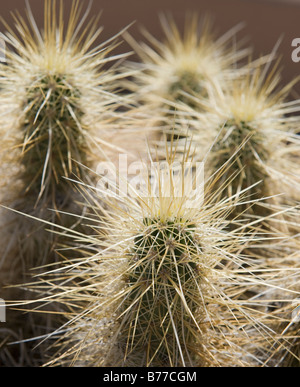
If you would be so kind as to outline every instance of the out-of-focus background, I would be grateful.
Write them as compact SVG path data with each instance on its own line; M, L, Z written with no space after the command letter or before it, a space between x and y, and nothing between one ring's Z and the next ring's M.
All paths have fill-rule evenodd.
M213 19L217 35L220 35L241 22L245 23L244 28L239 32L238 37L248 39L248 45L252 45L256 56L270 53L280 38L281 40L278 53L282 58L282 79L284 84L300 74L300 62L295 63L292 59L292 52L297 48L292 46L292 41L298 37L300 42L300 0L150 0L94 0L92 4L92 14L102 13L101 22L104 28L102 39L109 38L122 28L134 21L134 25L130 27L131 34L137 38L142 37L139 27L143 26L159 39L163 38L158 15L162 13L171 13L176 21L180 29L183 27L186 11L198 13L200 16L208 13ZM26 6L26 0L12 0L8 1L0 0L0 14L8 23L12 24L13 20L9 12L18 10L22 15ZM43 0L28 0L39 26L43 26ZM72 0L58 0L64 3L66 10L70 8ZM295 97L300 96L300 81L295 87ZM123 52L129 49L125 43L117 49ZM79 0L88 6L90 0ZM4 32L3 24L0 28L0 32Z

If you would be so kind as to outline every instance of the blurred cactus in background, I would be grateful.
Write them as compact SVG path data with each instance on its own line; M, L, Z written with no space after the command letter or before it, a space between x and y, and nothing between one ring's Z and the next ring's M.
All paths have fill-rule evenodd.
M250 199L269 197L269 206L273 205L277 211L280 205L287 205L299 200L300 189L299 168L296 156L297 152L300 148L300 140L297 134L298 126L296 113L300 111L300 101L289 101L288 97L294 83L292 82L283 88L279 88L280 74L275 65L269 72L270 62L266 66L253 69L249 68L248 73L239 79L228 83L228 87L223 90L211 90L211 97L205 101L200 97L198 101L199 106L206 105L206 114L200 115L194 112L195 118L192 126L196 129L193 138L199 149L199 157L205 158L205 154L201 150L203 142L207 139L207 132L211 135L212 150L206 166L213 172L217 171L230 160L234 160L217 184L221 187L228 178L233 177L227 188L227 195L238 194L248 187L253 187L248 192ZM246 204L237 208L233 215L238 211L263 216L272 212L264 206L255 206ZM187 112L187 117L192 113ZM283 195L278 197L274 195Z
M152 124L165 131L172 133L176 126L178 112L176 107L182 103L195 108L193 100L190 96L201 96L208 99L208 87L219 88L224 86L228 80L237 79L244 71L239 64L251 51L249 47L243 48L243 42L237 40L237 33L241 28L240 24L217 39L213 30L212 22L208 17L200 19L196 14L188 14L185 21L183 35L174 21L171 17L161 16L161 23L165 36L164 41L159 41L147 31L142 30L149 43L138 42L126 31L125 38L133 48L141 62L127 62L128 69L136 70L130 81L125 83L129 90L133 91L136 101L152 111L151 118ZM180 135L185 136L182 125L178 124Z

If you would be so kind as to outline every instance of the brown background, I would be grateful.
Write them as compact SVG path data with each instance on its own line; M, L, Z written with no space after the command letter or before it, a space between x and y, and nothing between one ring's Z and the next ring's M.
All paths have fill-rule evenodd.
M196 12L200 15L208 13L213 17L216 32L220 35L241 22L245 22L245 26L238 36L248 38L248 44L254 47L256 56L270 53L279 38L283 38L278 51L282 58L282 78L284 83L300 74L300 63L294 63L291 58L293 48L290 44L294 38L300 38L300 0L165 0L93 0L92 15L102 11L101 22L104 28L102 39L108 38L133 21L136 23L130 28L131 34L137 38L141 36L138 29L142 25L158 38L163 38L158 16L159 12L171 12L177 22L179 27L182 28L186 11ZM0 14L11 24L13 22L9 12L17 10L24 15L25 0L0 0L1 8ZM32 9L39 26L42 26L43 16L43 0L29 0ZM295 97L300 96L300 81L295 88ZM63 0L67 10L70 6L72 0ZM118 50L124 52L129 48L124 43ZM88 0L80 0L87 6Z

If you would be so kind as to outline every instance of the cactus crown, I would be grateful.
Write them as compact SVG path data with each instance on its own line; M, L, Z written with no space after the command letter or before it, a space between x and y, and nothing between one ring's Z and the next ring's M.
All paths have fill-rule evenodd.
M139 98L155 104L162 103L161 98L170 100L174 102L181 101L191 103L188 99L179 94L181 90L187 93L194 93L202 96L207 94L205 82L213 84L216 79L222 83L226 79L235 77L239 71L232 66L247 55L248 50L239 50L239 42L233 50L230 41L237 31L237 27L219 39L215 39L212 30L211 21L207 18L201 21L196 14L187 15L184 31L180 31L173 19L165 16L161 16L161 24L166 38L163 43L158 41L149 33L145 32L146 37L150 43L141 45L132 38L128 37L129 41L143 62L145 71L137 73L134 78L134 82L130 83L130 88L137 92Z

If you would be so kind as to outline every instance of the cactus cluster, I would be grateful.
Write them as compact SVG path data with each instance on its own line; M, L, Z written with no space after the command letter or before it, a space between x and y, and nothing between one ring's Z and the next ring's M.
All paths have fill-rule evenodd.
M15 322L9 329L0 330L0 361L4 366L22 357L30 365L124 367L274 366L299 365L299 322L295 312L295 302L300 298L299 215L300 185L298 119L300 101L289 100L289 92L295 81L280 89L279 69L272 65L274 54L254 60L236 37L239 26L216 39L207 20L200 25L196 16L188 16L183 35L173 19L161 18L165 41L159 41L146 31L147 43L139 43L124 29L106 42L97 43L102 28L98 27L98 18L88 20L89 9L84 13L79 0L74 0L66 25L62 0L58 9L56 0L45 0L44 28L41 32L28 5L27 20L15 15L15 31L6 21L7 64L0 66L0 103L1 115L0 184L1 204L13 211L1 207L0 220L3 240L0 259L1 293L4 280L15 286L4 293L11 306L28 310L31 326L23 327L21 314L17 311ZM139 176L122 176L112 182L115 171L106 175L120 153L131 153L147 155L139 169ZM121 35L130 44L140 61L129 61L127 53L113 54ZM32 268L38 273L30 282L23 279ZM198 181L200 163L205 172L205 179ZM19 342L19 347L5 345L12 339ZM102 168L96 173L97 163L110 162ZM141 147L145 136L151 144Z

